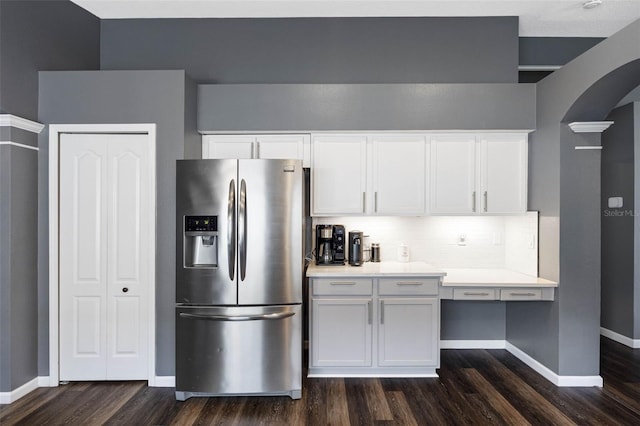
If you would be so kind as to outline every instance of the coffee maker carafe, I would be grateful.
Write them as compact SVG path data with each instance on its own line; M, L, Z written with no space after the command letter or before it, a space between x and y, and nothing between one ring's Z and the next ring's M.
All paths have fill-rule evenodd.
M316 225L316 265L344 265L345 255L345 240L344 235L345 233L343 225Z

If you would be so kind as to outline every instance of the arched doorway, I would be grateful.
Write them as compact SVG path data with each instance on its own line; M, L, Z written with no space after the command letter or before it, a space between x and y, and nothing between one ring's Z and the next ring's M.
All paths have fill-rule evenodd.
M507 340L555 373L558 385L577 386L602 385L599 373L600 319L600 155L598 150L575 150L576 145L600 145L600 134L572 132L567 124L573 121L602 121L625 95L640 84L640 21L636 21L536 84L537 104L537 127L530 140L529 209L540 211L539 276L559 281L555 302L539 307L530 303L508 305L507 310Z

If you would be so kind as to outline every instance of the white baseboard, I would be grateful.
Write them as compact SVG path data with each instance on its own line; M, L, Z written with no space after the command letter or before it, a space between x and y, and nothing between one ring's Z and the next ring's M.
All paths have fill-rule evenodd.
M505 349L506 340L440 340L440 348L443 349Z
M508 342L506 342L506 350L512 354L552 383L559 387L603 387L603 381L602 377L598 375L594 376L560 376L515 346Z
M49 376L39 376L12 391L6 392L0 392L0 404L11 404L39 387L48 387L57 386L57 383L52 384ZM154 385L150 384L148 386L159 387L175 387L175 376L156 376Z
M624 345L631 348L635 349L640 348L640 339L633 339L605 328L601 327L600 332L601 335Z
M175 387L175 376L156 376L153 384L150 383L149 386L156 387Z
M41 387L41 383L48 383L48 377L37 377L15 389L11 391L7 392L0 392L0 404L10 404L16 401L39 387Z

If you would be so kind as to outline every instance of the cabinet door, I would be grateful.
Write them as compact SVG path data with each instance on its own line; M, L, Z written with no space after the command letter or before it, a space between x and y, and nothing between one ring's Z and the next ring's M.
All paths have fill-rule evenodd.
M345 367L358 366L371 366L372 354L372 304L372 298L347 298L343 299L313 299L311 317L312 335L310 339L311 349L311 366L317 367L326 366L341 366Z
M366 153L366 136L339 135L313 137L311 178L312 190L312 215L319 216L327 216L347 214L363 214L365 205Z
M419 215L425 213L425 204L426 190L425 186L427 165L426 160L426 138L422 136L386 136L373 138L373 213L380 215Z
M442 136L432 136L431 141L431 175L430 212L436 214L470 214L475 212L477 199L476 188L476 160L475 135L444 135Z
M305 160L305 143L308 147L310 137L307 135L256 135L255 157L262 159L294 159ZM309 164L303 164L304 167L309 167Z
M251 159L254 155L254 143L255 139L253 136L239 135L208 135L203 137L203 159Z
M439 366L439 300L435 298L382 298L379 300L378 363L381 366Z
M526 213L527 205L527 136L523 134L500 134L496 135L480 135L481 169L481 212L490 214L503 213Z

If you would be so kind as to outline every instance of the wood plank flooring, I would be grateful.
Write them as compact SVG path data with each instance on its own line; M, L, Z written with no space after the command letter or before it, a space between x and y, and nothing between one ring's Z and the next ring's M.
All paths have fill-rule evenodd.
M557 388L504 350L442 350L439 379L416 379L394 378L372 379L356 378L304 379L302 400L293 401L287 397L249 397L193 398L181 403L174 399L174 388L148 388L145 382L116 382L74 383L54 388L40 388L12 404L0 406L0 425L268 425L573 425L640 425L640 349L633 350L602 337L601 342L601 373L605 383L603 388Z

